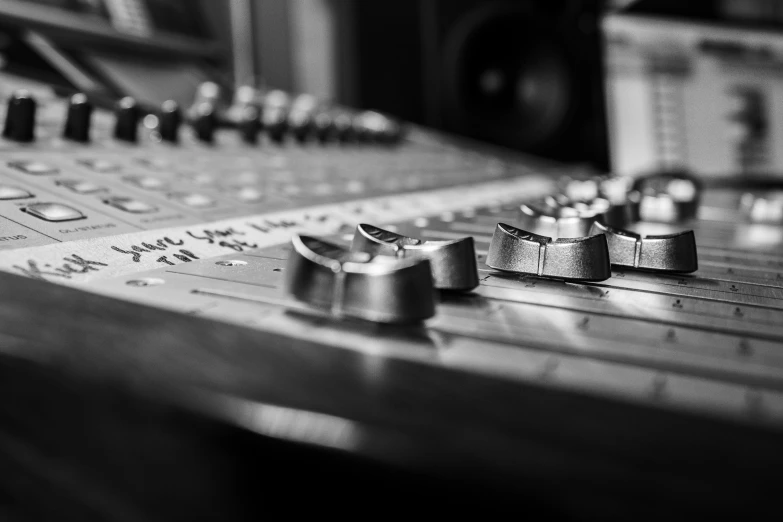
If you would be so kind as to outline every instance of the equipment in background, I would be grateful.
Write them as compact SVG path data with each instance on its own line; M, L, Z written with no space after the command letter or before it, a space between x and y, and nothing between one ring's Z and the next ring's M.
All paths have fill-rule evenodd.
M608 167L604 114L602 47L599 23L603 2L591 0L570 1L502 0L488 2L476 0L388 1L359 2L350 2L351 8L343 12L341 31L349 34L341 39L342 55L356 58L339 63L345 99L362 107L373 107L428 126L560 160L585 163L604 169Z
M627 8L606 15L601 24L606 44L606 78L607 116L612 168L615 172L634 175L652 171L688 170L703 175L716 177L750 176L776 173L783 179L783 36L783 14L777 2L723 0L697 3L650 1L633 2Z

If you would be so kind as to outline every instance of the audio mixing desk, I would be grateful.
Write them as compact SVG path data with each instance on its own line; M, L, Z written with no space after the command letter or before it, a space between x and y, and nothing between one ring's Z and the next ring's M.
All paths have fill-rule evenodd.
M116 434L83 411L111 418L165 483L182 477L160 463L149 418L100 397L126 393L154 407L156 423L168 426L163 406L262 437L319 448L430 477L449 478L515 499L523 493L572 517L626 518L628 506L645 505L636 518L655 518L672 513L748 513L771 506L778 485L769 478L783 465L783 231L780 199L767 189L703 185L685 175L650 177L647 190L632 183L409 127L403 137L389 136L396 123L374 113L352 113L351 135L329 114L332 136L317 135L317 117L300 126L291 116L278 136L267 106L254 121L269 116L264 130L215 125L210 111L201 111L177 132L177 118L95 109L84 141L84 99L59 100L45 87L3 76L3 100L10 99L5 138L0 144L0 330L4 359L0 389L19 399L4 406L3 463L17 466L13 443L49 457L82 447L73 466L97 476L135 468L139 463L103 463L108 446L90 450L76 443L88 429L95 442ZM183 448L198 441L199 453L178 456L211 466L213 455L229 451L193 431L178 433ZM190 514L217 498L235 500L241 494L225 486L192 503ZM192 465L188 495L213 489ZM108 481L106 492L134 491L126 482ZM55 418L64 443L43 435ZM584 216L609 216L608 208L623 214L611 224ZM153 509L130 493L125 501ZM29 118L29 99L35 101L35 124ZM621 184L619 205L610 184Z

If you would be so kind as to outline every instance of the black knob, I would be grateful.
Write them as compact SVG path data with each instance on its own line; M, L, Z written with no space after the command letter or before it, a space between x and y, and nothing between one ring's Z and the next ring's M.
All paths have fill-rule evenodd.
M312 130L312 118L308 113L300 112L293 112L289 115L288 124L291 132L296 140L300 143L306 142Z
M267 93L263 101L262 123L263 127L267 132L269 137L273 142L280 143L284 141L288 125L288 115L290 107L290 96L285 92L278 90L274 90Z
M181 124L182 118L181 110L176 102L172 100L166 100L161 106L159 117L158 132L162 140L172 143L177 143L179 139L179 128Z
M353 141L355 137L352 117L348 114L343 113L336 115L333 121L334 129L338 140L342 143L347 143Z
M196 135L199 140L206 143L212 143L214 140L214 135L217 125L217 118L214 105L208 102L202 102L195 106L193 110L193 118L192 125Z
M261 127L260 118L260 111L256 106L248 105L249 106L243 107L239 115L238 128L243 141L249 144L256 144L258 140L258 133Z
M373 134L370 128L366 126L362 118L356 115L352 120L351 124L352 128L351 130L355 139L355 141L364 143L369 142L373 139Z
M8 103L8 106L3 134L5 138L19 142L30 142L34 141L35 122L36 102L29 91L17 91L11 97Z
M90 141L90 129L93 106L89 101L86 95L82 93L77 93L70 98L63 135L65 139L82 143L86 143Z
M324 144L331 140L334 134L333 115L327 111L323 111L316 114L313 119L313 126L316 138L320 143Z
M137 128L140 117L140 110L135 100L130 97L125 97L120 100L117 105L115 111L115 121L114 136L116 139L132 143L137 142L138 138Z
M284 109L276 108L265 108L263 118L263 126L271 140L276 143L281 143L284 141L287 128L287 114Z

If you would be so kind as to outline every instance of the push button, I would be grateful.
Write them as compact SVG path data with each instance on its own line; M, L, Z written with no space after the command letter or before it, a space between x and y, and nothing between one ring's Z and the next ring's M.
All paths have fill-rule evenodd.
M255 203L261 201L264 197L264 193L257 188L253 187L240 187L235 193L235 197L239 200L245 203Z
M8 165L13 168L21 171L27 174L36 175L44 175L55 174L59 172L59 169L46 163L38 161L17 161L15 162L10 162Z
M58 222L82 219L86 217L83 213L71 207L56 203L36 203L28 206L24 209L26 212L40 219L52 222Z
M447 290L469 291L477 287L479 283L474 242L472 237L466 237L461 239L441 241L427 241L405 236L366 224L359 224L351 246L352 251L364 252L375 255L386 255L402 258L414 258L429 259L435 288Z
M158 178L151 176L127 176L122 179L127 182L139 188L152 191L163 190L167 188L168 184L164 181Z
M170 195L170 198L184 205L195 208L207 208L215 206L216 203L214 199L202 194L196 193L178 193Z
M110 160L99 159L93 160L86 159L84 160L78 160L78 164L79 163L87 167L96 172L103 173L107 173L120 171L122 167L117 163Z
M131 198L125 197L113 197L103 201L109 205L129 213L140 214L156 212L159 208L145 202Z
M292 250L289 256L286 269L287 279L285 285L286 291L296 299L339 318L352 317L383 323L416 323L432 317L436 311L430 264L428 260L419 258L401 259L389 256L376 256L362 252L352 252L346 248L311 237L296 235L292 239Z
M0 200L10 200L30 198L34 196L33 194L26 190L17 187L5 185L0 185Z
M603 281L611 276L610 261L606 238L602 235L579 238L558 239L558 240L524 231L503 223L498 223L491 242L486 263L489 267L498 270L569 280L588 281Z
M670 235L644 236L624 230L610 227L596 221L591 230L591 234L605 234L609 250L610 261L614 265L635 269L663 272L688 273L696 271L698 267L696 244L693 231L686 231Z
M92 194L105 191L106 189L92 182L80 180L59 180L55 183L78 194Z

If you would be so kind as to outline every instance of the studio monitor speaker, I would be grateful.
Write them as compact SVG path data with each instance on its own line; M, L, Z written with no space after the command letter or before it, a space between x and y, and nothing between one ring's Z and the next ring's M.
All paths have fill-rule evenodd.
M344 68L340 76L343 93L356 105L387 111L413 121L474 138L565 161L590 163L601 168L608 168L604 105L602 43L600 24L602 2L595 0L376 0L370 1L354 0L345 11Z

